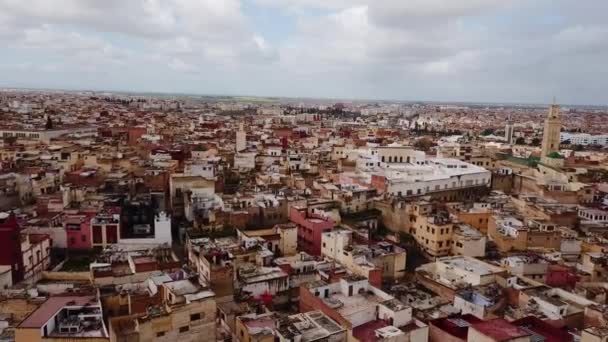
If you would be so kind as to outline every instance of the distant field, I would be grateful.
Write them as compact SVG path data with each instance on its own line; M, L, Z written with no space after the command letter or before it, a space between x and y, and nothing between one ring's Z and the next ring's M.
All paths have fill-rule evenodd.
M231 98L231 100L242 102L277 102L277 99L269 98L249 97L233 97L235 98Z

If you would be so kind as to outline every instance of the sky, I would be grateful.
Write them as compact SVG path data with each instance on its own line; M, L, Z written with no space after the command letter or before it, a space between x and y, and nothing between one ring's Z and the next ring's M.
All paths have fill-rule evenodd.
M0 0L0 87L79 89L229 95L441 101L548 103L555 97L564 104L608 104L608 3L604 0L204 0Z

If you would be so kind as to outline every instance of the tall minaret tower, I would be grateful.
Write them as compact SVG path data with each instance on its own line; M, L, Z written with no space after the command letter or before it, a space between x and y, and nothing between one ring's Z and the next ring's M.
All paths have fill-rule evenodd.
M246 149L246 131L245 133L243 122L239 123L239 129L236 133L236 152L240 152Z
M560 106L555 103L555 98L551 106L550 106L547 118L545 119L544 126L542 145L541 160L547 158L547 154L548 155L554 152L558 152L560 144L560 133L562 125L560 111Z
M511 114L509 114L509 117L506 124L505 129L505 139L507 144L512 145L514 141L513 142L514 128L513 123L511 118Z

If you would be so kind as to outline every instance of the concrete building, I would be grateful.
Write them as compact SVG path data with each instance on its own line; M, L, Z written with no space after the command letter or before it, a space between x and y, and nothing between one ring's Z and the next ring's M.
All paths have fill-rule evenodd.
M549 263L538 256L530 255L514 255L501 259L500 264L508 270L511 274L526 277L545 284Z
M92 247L91 223L92 215L86 215L82 214L80 215L67 215L64 219L63 223L66 235L67 243L66 247L70 250L86 250Z
M120 208L106 208L104 211L97 213L95 217L91 219L90 226L91 226L92 246L95 247L100 247L104 248L110 245L118 243L121 237L120 220Z
M71 295L50 297L39 307L15 328L15 342L58 341L76 339L87 342L94 342L109 341L109 335L104 322L101 303L94 295L85 295L81 296Z
M604 342L608 341L608 329L606 328L591 327L582 331L580 341L583 342Z
M476 229L472 228L471 226L464 224L456 224L453 230L452 254L473 257L481 257L485 256L486 248L486 237Z
M393 337L410 338L414 336L413 340L425 341L428 334L428 326L412 318L412 308L402 303L398 300L368 283L367 279L359 276L350 275L342 278L337 283L328 283L321 281L316 282L300 287L300 312L306 312L319 310L344 327L349 330L349 340L356 341L369 341L375 338Z
M268 229L246 230L237 230L237 237L241 243L248 245L257 244L262 245L266 245L267 248L276 255L285 256L291 256L297 254L298 232L298 226L294 224L289 223L276 225L272 228Z
M21 234L21 250L23 261L23 268L24 280L33 282L38 280L42 276L42 272L46 271L49 267L51 263L51 254L50 256L51 242L49 236L45 234Z
M283 319L278 320L275 331L275 335L279 342L287 342L291 341L310 342L322 341L335 342L347 342L347 330L321 311L310 311L310 312L295 314Z
M148 290L152 296L157 294L161 296L160 303L148 306L144 312L110 319L110 341L155 341L164 342L180 340L189 342L215 340L216 336L216 324L217 308L214 293L207 288L188 279L174 280L167 275L154 277L154 281L148 283Z
M434 262L422 265L416 269L416 277L423 285L437 293L441 296L448 299L453 300L456 292L469 286L475 286L486 285L494 283L498 276L506 276L507 272L503 268L495 266L473 258L464 256L443 257Z
M236 318L236 337L238 342L271 342L275 341L275 337L274 332L276 315L272 311L267 313L259 314L254 313L240 316Z
M352 232L347 230L337 230L330 232L322 233L322 243L321 254L330 259L338 262L353 273L363 277L367 278L372 286L380 287L382 283L382 269L378 268L363 254L356 252L352 240Z
M450 200L464 196L471 195L468 190L479 188L490 188L491 172L482 167L454 159L434 158L419 161L414 164L401 164L376 167L371 172L371 185L381 194L387 193L393 196L404 197L431 195Z
M16 283L24 279L24 267L22 253L22 245L21 240L20 227L17 221L16 216L12 213L0 213L0 265L11 267L12 273L11 277L13 282Z
M560 132L560 142L563 143L568 142L572 145L581 145L585 146L590 145L595 145L604 146L608 145L608 134L593 135L586 133L576 133Z
M250 264L246 264L238 268L236 277L237 283L237 287L250 298L260 299L264 296L271 295L276 302L284 302L288 300L289 282L289 278L288 274L278 267L255 266Z
M146 234L140 234L142 237L118 239L120 244L149 245L152 247L155 245L161 245L165 244L171 246L172 244L172 236L171 219L163 210L154 216L153 228L149 224L144 225L135 225L134 227L142 232L149 232Z
M356 244L353 240L353 231L342 229L324 233L322 234L322 255L341 264L352 273L366 277L373 286L380 287L383 281L391 282L403 278L405 274L406 256L405 250L392 244L383 242L366 245Z
M490 217L488 225L488 237L497 244L499 250L504 252L515 251L524 251L530 248L545 248L559 250L561 246L561 234L556 228L556 224L549 222L538 220L530 220L526 224L518 218L511 216L504 216L494 215Z
M316 256L321 255L322 234L332 230L335 224L332 219L315 213L308 213L307 208L292 206L289 212L289 217L290 221L298 225L298 250L303 251L311 255Z
M447 210L433 205L427 202L417 202L413 207L413 221L410 233L416 240L425 254L432 258L435 258L449 255L452 250L454 241L453 234L454 224Z

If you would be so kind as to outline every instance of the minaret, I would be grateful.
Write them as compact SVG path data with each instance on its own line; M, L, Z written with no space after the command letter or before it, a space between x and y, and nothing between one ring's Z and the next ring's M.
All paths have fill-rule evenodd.
M560 110L560 106L556 104L554 99L553 103L550 107L547 117L545 120L544 125L542 145L541 160L546 159L548 155L555 152L559 152L560 142L560 133L562 124L561 119Z
M509 119L508 117L507 123L505 127L505 139L507 143L507 144L512 145L514 141L513 140L514 129L512 120L511 119L511 114L509 114Z
M246 149L246 131L245 133L243 122L239 123L239 129L236 133L236 152L240 152Z

